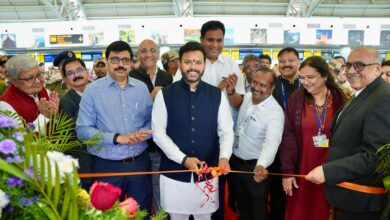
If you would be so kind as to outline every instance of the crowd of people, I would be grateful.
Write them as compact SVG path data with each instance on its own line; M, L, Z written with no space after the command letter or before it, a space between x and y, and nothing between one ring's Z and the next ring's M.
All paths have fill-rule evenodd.
M224 215L226 182L229 190L228 204L241 220L304 220L321 219L354 220L379 219L386 203L386 195L359 191L359 189L384 188L380 176L375 170L379 157L376 153L379 147L390 142L390 61L383 61L376 49L365 47L354 48L347 58L337 56L329 62L318 56L307 57L301 64L298 51L291 47L283 48L278 54L278 65L270 70L272 61L269 56L248 54L243 60L242 69L229 57L223 55L225 28L223 23L213 20L202 24L200 43L191 41L181 46L179 51L169 51L161 55L161 61L165 70L158 68L159 48L154 40L146 39L139 44L137 53L124 41L114 41L105 50L105 59L99 58L93 63L94 79L90 78L84 62L71 51L64 51L57 56L53 64L58 68L61 79L57 86L45 87L45 77L36 60L28 55L16 55L9 59L5 56L0 57L0 110L14 110L25 122L43 125L61 113L72 119L78 139L87 140L98 135L101 141L95 146L81 146L67 153L79 159L79 173L139 172L180 170L184 172L170 174L82 178L81 185L87 190L95 180L108 182L122 189L121 200L129 196L135 198L142 209L152 212L162 208L168 213L170 219L227 219ZM223 175L214 178L212 182L198 181L198 174L205 165L223 167ZM208 187L219 190L209 194L211 202L205 203L205 193L199 188ZM343 182L354 184L357 190L349 189L336 185Z

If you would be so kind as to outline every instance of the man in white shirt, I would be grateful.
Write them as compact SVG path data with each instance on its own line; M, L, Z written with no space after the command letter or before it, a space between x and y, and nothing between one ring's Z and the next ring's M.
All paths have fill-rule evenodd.
M235 191L240 219L245 220L255 220L257 219L266 220L270 219L267 205L269 180L263 175L268 173L266 169L273 162L282 138L284 123L284 112L272 95L272 92L275 87L276 76L270 69L261 69L254 74L251 84L251 93L247 93L244 97L243 103L240 109L237 124L235 135L235 144L233 150L233 155L230 159L232 170L253 171L255 172L254 180L251 175L234 173L230 174L232 187Z
M237 63L235 63L232 59L221 54L224 46L224 42L225 28L224 24L219 21L212 20L203 24L201 28L201 35L200 40L206 51L207 55L205 71L202 77L203 81L208 83L221 89L228 99L230 105L234 124L235 123L238 115L238 110L242 102L245 91L244 79ZM226 178L222 177L220 180L219 190L220 188L220 202L224 202L224 193ZM213 216L215 220L224 220L224 206L221 206L217 213Z
M202 45L196 42L189 42L180 48L179 54L180 60L180 68L183 76L181 80L159 91L155 99L152 114L153 139L162 150L160 170L193 170L199 173L199 166L205 162L210 166L220 166L225 167L226 171L230 170L229 161L232 151L234 136L228 101L219 89L204 82L200 79L204 71L206 53ZM192 214L195 220L210 219L212 213L219 208L218 190L209 194L211 201L206 202L208 198L200 188L205 187L205 182L200 182L196 185L197 176L189 172L166 174L160 175L161 206L170 216L171 220L186 219ZM212 183L215 190L218 186L218 178L213 178Z

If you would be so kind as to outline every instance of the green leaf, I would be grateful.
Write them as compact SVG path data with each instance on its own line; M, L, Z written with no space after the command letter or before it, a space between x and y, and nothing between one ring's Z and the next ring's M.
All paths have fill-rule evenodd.
M27 182L32 183L32 181L28 176L24 174L22 169L12 164L10 164L4 160L2 159L0 159L0 170L2 170L10 174L22 179Z
M46 155L44 158L47 164L47 168L46 166L47 171L46 188L46 192L48 196L48 198L52 198L53 186L53 182L52 169L54 168L52 168L49 160Z
M47 217L51 220L59 220L53 212L52 209L51 209L47 206L45 205L47 204L42 204L40 203L38 204L41 209L43 210Z
M68 189L70 188L68 188L64 190L64 196L62 204L61 213L61 218L64 219L65 219L69 206L69 205L71 198L70 198L72 193L74 192Z

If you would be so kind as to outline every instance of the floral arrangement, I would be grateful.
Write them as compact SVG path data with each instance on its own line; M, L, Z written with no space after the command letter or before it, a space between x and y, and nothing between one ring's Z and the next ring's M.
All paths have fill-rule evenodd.
M384 145L380 147L378 151L379 157L379 162L378 162L376 171L381 174L382 174L383 178L383 182L384 186L387 190L387 191L390 191L390 143ZM390 193L388 192L387 195L388 197L386 206L381 217L381 219L385 220L386 219L390 219Z
M137 203L132 197L119 204L118 199L121 193L121 189L107 183L99 182L94 183L89 193L80 188L79 179L77 171L78 161L62 152L80 144L93 144L99 141L99 136L82 143L74 137L72 121L60 115L55 118L56 125L48 125L46 130L43 134L36 133L31 125L24 124L14 113L6 112L0 112L0 219L48 219L52 220L69 219L75 220L80 219L142 219L149 214L139 209ZM164 219L167 215L161 210L152 219Z

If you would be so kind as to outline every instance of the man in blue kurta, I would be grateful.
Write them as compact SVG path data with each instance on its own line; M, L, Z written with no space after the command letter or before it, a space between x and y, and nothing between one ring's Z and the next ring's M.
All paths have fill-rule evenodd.
M145 83L129 77L128 74L131 69L131 61L133 54L129 45L122 41L117 41L110 44L107 48L106 53L108 73L106 77L97 80L93 83L88 85L81 99L79 112L76 124L76 131L79 139L86 140L98 134L102 136L101 143L96 146L89 147L88 151L95 156L94 161L93 171L97 173L118 172L131 172L150 171L150 160L145 151L147 147L146 139L151 132L151 119L152 101ZM100 181L108 182L122 189L121 200L128 196L134 197L139 204L141 209L147 209L150 213L152 193L150 175L140 175L138 176L128 176L99 178Z
M189 42L180 48L179 55L181 72L183 76L181 80L165 88L157 94L152 113L152 124L154 140L164 153L161 160L161 170L192 170L199 171L199 167L204 161L210 166L224 166L228 172L230 168L228 161L231 155L234 136L233 129L233 123L227 98L222 94L221 90L202 81L201 77L205 68L206 53L202 45L196 42ZM195 220L200 219L210 219L212 213L219 208L218 190L210 194L212 201L204 203L207 198L199 188L204 187L205 182L200 182L198 187L195 183L198 177L191 173L184 172L173 174L165 174L160 176L161 207L169 213L172 220L181 219L188 219L189 215L193 215ZM218 186L218 177L212 180L214 191Z

